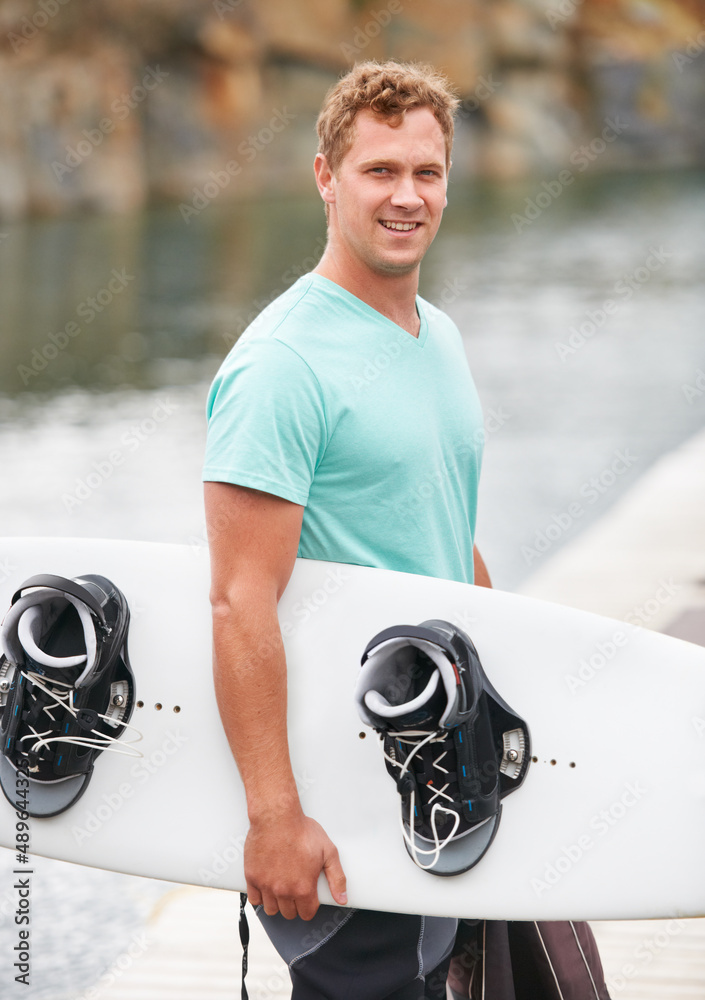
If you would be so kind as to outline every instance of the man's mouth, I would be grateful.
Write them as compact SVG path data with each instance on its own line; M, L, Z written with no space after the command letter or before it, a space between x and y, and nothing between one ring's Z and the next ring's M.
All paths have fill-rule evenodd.
M403 231L409 231L417 228L422 224L418 222L401 222L384 220L380 220L382 226L388 229Z

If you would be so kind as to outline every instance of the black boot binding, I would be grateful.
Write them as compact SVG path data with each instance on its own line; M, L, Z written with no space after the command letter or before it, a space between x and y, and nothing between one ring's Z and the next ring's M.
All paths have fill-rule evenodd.
M39 575L26 580L14 595L0 632L0 705L4 706L0 726L0 784L7 799L16 807L37 818L57 815L75 803L88 785L96 758L105 748L140 756L127 742L118 740L127 727L134 705L134 680L127 653L129 609L123 594L105 576L87 575L71 580L52 575Z
M483 671L475 647L466 634L446 621L428 620L417 626L397 626L384 630L370 641L364 653L355 697L362 721L380 733L387 768L402 796L402 830L407 851L418 866L436 875L449 876L469 870L484 856L496 833L501 815L501 799L521 785L530 760L530 737L527 725L496 692Z

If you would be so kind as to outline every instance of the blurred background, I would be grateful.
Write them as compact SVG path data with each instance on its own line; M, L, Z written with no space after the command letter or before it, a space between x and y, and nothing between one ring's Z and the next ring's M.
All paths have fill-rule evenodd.
M325 219L312 176L316 116L327 89L355 60L396 58L429 62L447 73L461 98L446 218L422 269L421 294L450 313L460 328L486 414L487 443L477 539L497 586L514 590L608 509L662 456L702 428L705 409L705 239L705 0L211 0L0 0L0 519L4 535L85 535L205 544L200 481L206 391L219 363L260 309L316 264L325 246ZM35 983L18 995L57 1000L80 995L122 949L161 890L146 883L47 864L37 886ZM0 948L11 948L10 892L1 904ZM583 514L566 522L564 514L577 499Z

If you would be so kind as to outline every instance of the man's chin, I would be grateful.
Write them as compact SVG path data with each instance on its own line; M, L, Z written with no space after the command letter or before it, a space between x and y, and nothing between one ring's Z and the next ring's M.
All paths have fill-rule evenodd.
M401 277L412 273L418 270L424 255L420 255L412 258L402 259L390 257L377 257L372 261L367 261L374 272L380 275L387 276L396 276Z

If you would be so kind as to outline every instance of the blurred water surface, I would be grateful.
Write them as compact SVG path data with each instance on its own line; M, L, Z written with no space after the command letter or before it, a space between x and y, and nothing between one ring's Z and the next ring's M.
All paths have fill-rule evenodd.
M511 590L563 544L606 511L655 459L703 426L705 405L705 262L702 220L705 215L705 175L681 174L581 177L555 197L539 181L512 188L483 185L451 188L446 219L423 267L421 294L452 314L460 329L485 409L488 434L477 537L497 586ZM0 233L0 445L2 534L107 536L204 544L200 467L205 436L204 404L208 383L230 345L263 305L314 266L323 249L324 225L319 200L271 198L248 204L211 204L187 224L175 206L161 206L141 216L34 221ZM162 887L132 879L44 862L33 920L37 943L31 988L16 986L16 996L62 1000L89 986L122 950ZM0 954L9 955L16 934L7 907L0 907ZM11 886L12 857L5 857L0 895ZM85 929L73 911L96 929L89 949L81 944Z
M606 509L662 453L702 426L705 401L689 392L705 363L704 239L705 175L687 172L658 175L579 176L555 198L541 181L511 188L487 185L452 187L443 227L422 268L421 292L457 320L488 418L488 439L480 505L479 537L499 587L513 588L548 555ZM323 214L317 197L222 205L216 200L186 224L177 206L158 207L145 215L44 220L8 228L0 245L0 453L5 476L0 505L3 528L9 534L82 534L184 541L203 532L199 472L204 435L203 405L208 383L230 345L264 305L317 263L324 245ZM537 537L575 501L583 511L543 555L536 551ZM97 489L81 489L89 474Z

